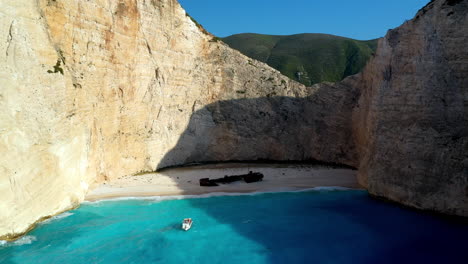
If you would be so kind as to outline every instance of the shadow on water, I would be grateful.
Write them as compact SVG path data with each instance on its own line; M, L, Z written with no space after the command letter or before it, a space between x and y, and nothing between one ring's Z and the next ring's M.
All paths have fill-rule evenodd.
M461 263L460 259L468 259L468 226L370 199L364 191L330 191L325 193L313 192L274 195L270 194L236 197L218 197L216 205L202 199L190 199L183 202L192 205L190 210L211 219L210 225L224 224L222 231L231 230L242 239L236 241L251 241L258 245L251 253L265 259L269 263ZM297 161L324 160L339 164L356 165L356 152L351 139L351 111L356 102L357 95L351 90L346 93L330 88L325 94L319 90L314 96L305 98L275 97L222 101L214 103L194 112L185 131L174 148L165 155L158 167L159 170L170 166L215 161L254 160ZM46 234L39 227L30 234L49 238L60 254L44 257L51 258L58 263L142 263L133 261L131 256L140 256L152 263L164 263L167 257L178 258L164 253L164 246L183 241L174 230L180 228L180 223L171 222L161 227L147 221L154 218L151 211L142 206L134 216L125 214L127 202L107 210L102 208L72 211L75 223L67 222L67 217ZM42 243L33 243L25 248L13 246L0 249L0 263L13 264L22 263L21 258L30 258ZM192 249L205 252L207 261L214 255L220 255L231 262L237 253L246 251L242 243L230 243L226 248L216 249L198 248ZM91 236L92 230L108 231L112 234L124 225L135 244L127 245L124 238L109 237ZM183 205L176 209L169 203L164 203L165 209L160 214L167 219L179 219L187 213ZM84 259L79 252L96 251L100 248L103 252L99 259ZM188 233L200 235L204 227L203 219L194 219L196 227ZM230 240L229 234L224 237L222 232L213 237L207 235L201 238L217 241ZM184 261L183 256L176 261L188 263L200 263L189 258ZM199 241L189 241L192 248L204 244ZM38 258L36 263L48 263L47 259ZM73 235L62 236L64 230ZM120 219L130 220L122 224Z
M256 161L260 160L277 161L300 161L307 162L320 160L338 164L356 166L357 156L352 137L351 114L359 94L347 87L328 87L329 89L315 91L313 96L304 98L282 97L269 97L250 99L241 99L215 102L193 113L186 129L179 139L175 147L166 154L158 165L159 170L169 167L194 163L201 163L235 161ZM278 215L289 214L299 216L311 206L321 206L292 202L288 203L287 212L282 211L281 207L275 208L275 198L263 200L255 206L257 197L241 197L249 206L238 208L229 208L229 198L224 199L221 205L204 207L196 200L192 200L192 206L200 208L224 225L228 225L241 236L260 245L261 249L259 254L267 257L269 263L306 263L314 260L323 261L323 258L313 258L320 255L325 248L308 243L308 236L300 233L288 234L288 226L307 223L296 223L280 222L281 227L265 223L250 225L248 221L250 217L257 220L272 217L265 212ZM310 235L319 234L326 236L325 232L333 233L334 227L328 226L330 230L319 230L313 228L306 233ZM243 245L230 245L229 253L237 249L240 253ZM233 217L223 217L223 209L232 211ZM315 253L308 256L304 254L304 247ZM209 252L217 254L221 252Z
M261 245L270 263L457 263L468 258L468 245L466 241L468 230L467 225L448 222L444 219L370 199L365 193L330 193L332 199L323 198L285 201L272 199L266 211L261 198L244 198L250 209L232 210L234 214L254 214L259 219L268 219L280 215L290 214L305 219L299 223L279 222L280 226L269 224L267 220L256 228L249 226L242 217L220 217L219 207L200 207L194 199L193 206L201 209L221 223L228 225L240 235ZM355 91L342 92L331 88L325 92L320 90L313 96L305 98L275 97L221 101L209 105L193 113L187 128L174 148L166 154L160 163L158 169L179 165L217 161L254 160L296 161L323 160L355 166L357 161L356 152L351 136L352 132L351 115L357 96ZM274 207L283 202L287 202L286 211ZM262 214L262 210L274 215ZM231 245L240 249L243 245Z
M258 254L266 257L269 263L439 263L461 263L468 258L467 244L468 226L423 213L410 210L379 201L370 199L365 191L331 191L323 193L309 193L232 197L226 197L215 206L201 206L196 199L192 201L192 206L197 207L222 224L227 225L239 235L257 243L261 248L251 254ZM230 252L242 252L244 245L235 243L228 245ZM211 228L203 225L204 219L194 219L199 222L197 228ZM230 199L236 199L237 209L230 204ZM222 250L216 250L209 254L222 254ZM233 214L227 217L225 211L229 211ZM232 257L226 254L226 258Z

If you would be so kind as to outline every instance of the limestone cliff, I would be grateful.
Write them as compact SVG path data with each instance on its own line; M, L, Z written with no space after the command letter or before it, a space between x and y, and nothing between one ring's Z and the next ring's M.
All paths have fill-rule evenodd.
M417 13L415 18L390 31L379 42L375 57L368 63L362 73L349 77L340 83L332 84L331 87L358 87L358 98L347 118L352 119L352 136L357 154L359 181L373 195L383 197L412 207L455 215L468 216L468 50L466 46L468 42L468 0L437 0L431 2ZM331 85L317 84L314 88L321 90Z
M0 113L0 152L2 156L0 163L0 235L7 238L25 231L37 220L80 204L90 184L109 178L156 169L165 154L172 149L187 126L192 113L211 103L221 100L270 96L282 96L303 97L311 93L309 89L288 79L266 65L252 60L216 41L197 26L175 0L119 1L92 0L88 1L64 0L21 0L17 1L3 1L0 5L0 31L5 40L0 43L1 76ZM183 156L167 165L174 165L185 160Z
M263 159L278 160L301 160L316 159L359 167L360 179L372 194L389 198L412 206L467 216L467 200L468 52L464 46L467 41L467 1L435 1L419 12L415 19L392 31L380 42L377 54L362 73L335 84L326 83L307 87L290 80L266 65L248 58L218 42L194 23L175 0L123 0L115 1L93 0L19 0L0 3L0 35L6 39L0 43L1 75L0 108L0 170L0 237L7 238L24 232L37 220L78 205L90 185L106 179L190 162Z
M380 41L377 54L359 77L357 84L360 88L361 95L354 114L355 136L360 156L359 172L361 183L368 187L369 192L414 207L452 214L468 216L468 29L468 0L437 0L430 3L416 14L414 19L391 31Z
M361 73L334 84L326 83L309 87L310 95L303 98L276 97L272 98L255 98L215 102L194 113L186 131L182 134L176 147L167 153L160 164L164 165L191 162L237 159L252 160L256 159L297 160L317 159L332 162L336 162L358 167L360 183L373 195L380 196L413 207L456 215L468 216L468 50L465 46L468 41L468 0L447 1L439 0L430 3L416 14L414 19L391 31L380 41L376 55Z

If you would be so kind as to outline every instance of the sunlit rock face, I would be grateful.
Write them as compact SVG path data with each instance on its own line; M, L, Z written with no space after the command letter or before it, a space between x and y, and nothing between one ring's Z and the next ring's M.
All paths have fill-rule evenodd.
M320 160L359 167L360 181L373 193L411 206L467 216L467 199L468 51L465 47L467 40L467 1L435 1L419 12L415 19L392 31L381 41L376 55L363 72L335 84L328 83L306 87L288 79L265 64L250 59L219 42L196 25L175 0L110 1L94 0L19 0L0 2L0 34L6 39L0 43L1 75L0 108L0 170L0 238L10 238L27 230L34 222L79 204L90 186L107 179L192 162L242 160Z
M0 108L0 152L2 156L0 163L0 235L7 238L25 231L37 220L79 204L90 186L105 179L145 171L152 171L161 166L178 165L185 162L190 153L160 165L163 157L175 146L187 127L192 114L205 106L220 100L282 96L289 97L305 97L314 91L283 76L263 63L251 60L214 39L195 24L175 0L127 1L18 0L1 2L0 31L5 40L0 43L1 75ZM233 159L230 148L211 157L216 160ZM275 157L264 154L264 158L285 159L290 152L275 153ZM275 143L274 138L267 142L257 141L258 145Z

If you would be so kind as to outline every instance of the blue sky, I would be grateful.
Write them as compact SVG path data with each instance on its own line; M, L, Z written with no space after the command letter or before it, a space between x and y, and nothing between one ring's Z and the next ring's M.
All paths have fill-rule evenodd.
M301 33L326 33L363 40L376 38L384 36L388 29L394 28L400 25L406 20L413 18L417 11L430 1L427 0L286 0L178 0L186 11L208 30L215 35L221 37L239 33L257 33L279 35L285 35Z

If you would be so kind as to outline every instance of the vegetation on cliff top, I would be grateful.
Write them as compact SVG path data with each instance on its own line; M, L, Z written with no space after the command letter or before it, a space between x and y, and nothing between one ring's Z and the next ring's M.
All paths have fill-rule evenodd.
M248 33L234 35L221 39L231 47L254 59L264 62L271 66L290 78L300 82L306 85L310 85L326 81L334 82L339 81L348 76L360 72L375 51L377 46L377 40L362 41L336 36L324 34L301 34L285 36L266 35Z

